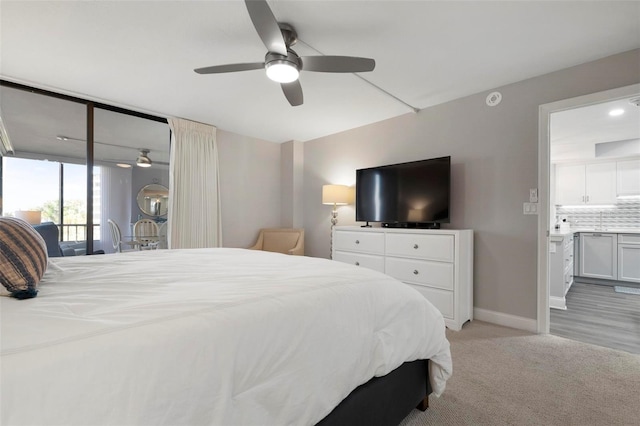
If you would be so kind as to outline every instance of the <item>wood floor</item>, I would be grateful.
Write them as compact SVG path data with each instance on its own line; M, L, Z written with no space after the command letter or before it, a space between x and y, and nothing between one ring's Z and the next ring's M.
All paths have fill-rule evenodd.
M631 353L640 354L640 295L625 294L615 292L613 286L582 283L575 281L566 296L567 310L551 309L550 322L550 334L597 345L626 351Z

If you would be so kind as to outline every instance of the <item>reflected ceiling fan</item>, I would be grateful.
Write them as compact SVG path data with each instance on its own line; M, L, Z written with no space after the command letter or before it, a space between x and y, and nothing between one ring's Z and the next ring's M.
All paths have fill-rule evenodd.
M341 73L369 72L375 68L375 60L368 58L345 56L300 56L290 48L297 42L297 35L295 30L291 25L278 22L265 0L245 0L245 4L249 13L251 20L258 34L267 48L267 51L264 62L231 64L205 67L194 69L197 74L211 74L244 71L264 68L268 77L272 80L280 83L285 96L292 106L297 106L303 104L303 93L298 77L301 70L307 71Z
M131 149L135 149L139 151L139 154L134 163L139 167L148 168L155 164L168 166L170 164L167 162L154 161L148 156L151 150L144 148L137 149L135 148L129 148ZM131 167L131 160L119 160L109 159L104 161L117 163L116 165L123 168L127 168Z
M150 167L154 164L165 165L169 165L169 162L152 161L149 156L150 150L146 148L135 148L127 146L103 142L94 141L94 144L102 145L138 151L139 155L136 159L136 165L140 167L146 168ZM103 161L114 163L120 167L126 168L131 167L131 160L111 159L104 159ZM57 135L56 139L60 141L73 141L86 142L86 140L67 136Z
M140 152L136 160L136 166L144 168L148 168L155 164L168 166L169 164L168 162L152 161L148 154L152 151L145 148L136 149ZM104 160L110 162L115 162L117 166L125 168L131 167L130 160ZM129 149L135 149L134 147Z

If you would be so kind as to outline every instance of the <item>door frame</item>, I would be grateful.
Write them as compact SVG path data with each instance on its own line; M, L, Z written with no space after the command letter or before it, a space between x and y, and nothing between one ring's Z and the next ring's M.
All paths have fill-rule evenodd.
M550 117L552 113L624 98L640 95L640 83L627 86L544 104L539 106L538 177L539 202L538 209L537 275L537 333L549 334L550 329L549 282L549 242L550 222L549 218L550 188Z

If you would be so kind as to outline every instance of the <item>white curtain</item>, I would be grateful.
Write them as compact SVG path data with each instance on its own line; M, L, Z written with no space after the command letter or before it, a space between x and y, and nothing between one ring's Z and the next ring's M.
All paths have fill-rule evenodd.
M169 249L190 248L222 247L222 239L217 144L215 127L182 119L168 119L172 131L170 161L168 224L167 234Z
M99 183L100 199L99 203L100 215L99 221L100 225L100 236L101 248L107 253L114 253L111 234L107 220L111 219L119 225L123 236L131 235L130 224L131 220L132 184L132 169L124 169L116 167L112 167L100 166ZM97 219L95 213L97 207L94 199L94 222ZM95 251L99 247L94 247Z

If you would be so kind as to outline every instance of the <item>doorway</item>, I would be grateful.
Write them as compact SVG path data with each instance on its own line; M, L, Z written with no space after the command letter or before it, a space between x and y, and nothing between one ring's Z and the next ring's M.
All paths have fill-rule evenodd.
M640 84L625 87L542 105L539 109L539 160L538 168L540 200L538 223L538 317L537 324L539 333L549 333L551 324L550 305L550 270L551 264L550 257L556 249L552 241L551 234L554 228L556 214L553 187L551 187L551 178L554 168L551 164L551 120L552 114L564 112L615 100L631 98L640 94Z

